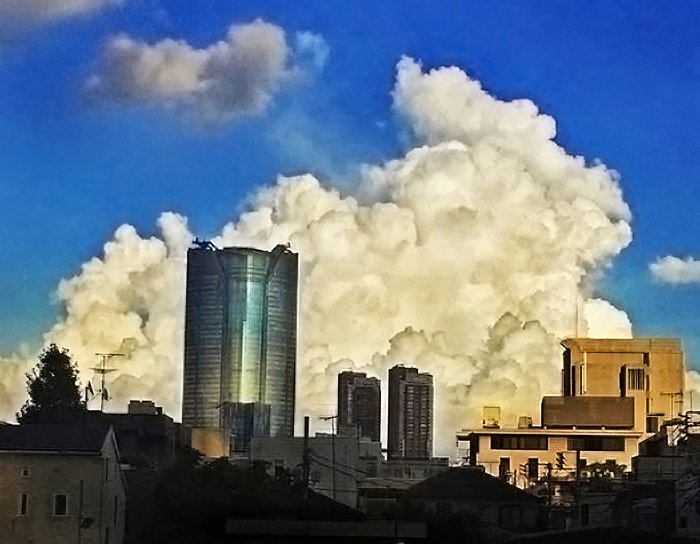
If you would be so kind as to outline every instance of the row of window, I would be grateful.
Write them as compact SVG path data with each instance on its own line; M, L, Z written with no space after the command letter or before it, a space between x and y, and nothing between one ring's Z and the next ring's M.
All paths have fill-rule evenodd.
M52 515L57 517L68 516L68 495L64 493L53 494ZM21 493L18 498L18 515L23 516L27 516L29 513L29 495L26 493ZM113 497L113 521L115 525L117 524L119 505L118 497Z
M500 434L491 436L491 450L548 450L548 437L536 435L514 435ZM567 439L567 449L570 451L625 451L624 437L610 436L569 436Z
M53 494L53 503L52 514L55 516L66 516L68 513L68 496L65 494ZM29 495L25 493L19 494L18 505L18 515L25 516L29 514Z

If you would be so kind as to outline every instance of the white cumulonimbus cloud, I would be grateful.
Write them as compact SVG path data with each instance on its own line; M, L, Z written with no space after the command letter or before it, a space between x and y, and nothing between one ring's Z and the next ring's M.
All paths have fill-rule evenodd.
M104 8L121 5L125 0L0 0L0 21L7 20L13 22L29 24L37 24L51 22L96 12Z
M610 262L631 241L630 212L621 194L616 173L601 165L570 155L555 142L555 123L528 100L506 102L493 98L459 68L440 68L425 73L412 58L399 61L393 94L394 108L415 134L416 146L399 159L364 167L355 195L344 195L312 176L280 177L275 185L259 190L249 211L227 225L213 241L217 246L242 245L267 249L284 242L300 253L300 337L297 384L297 416L333 414L336 373L349 367L379 376L385 385L387 368L400 362L434 374L436 390L436 452L449 453L456 429L479 423L482 405L501 405L506 425L522 414L538 414L540 395L560 392L561 338L577 334L602 337L630 337L632 330L626 314L606 301L595 297L590 286ZM85 263L77 275L60 283L58 295L66 314L44 337L70 349L80 364L82 380L92 379L96 353L121 351L126 356L110 361L118 370L108 375L108 388L115 398L111 408L123 407L129 398L152 398L177 417L180 413L185 257L192 236L183 217L168 212L160 217L161 237L141 238L131 226L121 226L100 257ZM0 396L2 414L14 413L24 397L20 384L6 385L20 373L2 378L10 397ZM199 78L175 79L185 88L196 87ZM0 373L18 366L5 360Z
M700 260L689 257L683 259L673 256L666 256L657 260L649 265L649 269L653 277L658 281L662 283L673 284L685 284L700 283Z
M289 43L282 27L260 20L249 23L232 25L224 39L203 48L198 48L183 40L166 39L151 45L124 34L111 38L105 46L96 71L84 82L87 92L102 99L130 103L146 103L177 107L208 122L223 122L244 114L253 114L263 112L282 86L295 80L299 72L305 69L303 62L306 58L316 68L323 67L329 54L329 47L321 36L308 32L297 32L293 45Z

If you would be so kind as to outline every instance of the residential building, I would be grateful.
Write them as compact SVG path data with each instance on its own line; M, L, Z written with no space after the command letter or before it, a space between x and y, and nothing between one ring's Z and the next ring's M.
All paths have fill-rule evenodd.
M380 442L381 410L381 394L380 379L373 377L369 377L364 373L345 371L338 374L338 388L337 393L338 401L338 424L339 434L363 437L376 442Z
M488 533L497 536L513 533L531 532L539 528L542 522L543 506L539 499L532 495L507 484L477 468L454 467L442 473L422 481L407 490L405 497L411 504L420 506L422 511L430 517L440 519L446 519L456 514L475 514Z
M680 341L676 339L595 339L576 338L563 341L562 396L542 398L540 426L532 426L531 418L521 418L517 428L501 428L500 423L486 424L487 418L482 429L457 432L458 444L465 446L464 456L469 465L481 465L489 472L525 489L546 477L551 480L569 480L585 477L600 466L615 467L608 471L617 476L631 468L632 457L637 454L639 442L653 433L662 424L674 418L682 400L684 365Z
M388 459L428 459L432 457L433 441L433 376L427 373L421 373L415 368L398 365L390 369L388 373L389 380L388 389Z
M124 536L126 492L115 435L111 428L104 430L78 425L25 424L0 426L0 533L2 544L26 544L34 542L44 544L64 544L70 542L104 544L122 544Z
M253 436L293 436L294 421L296 350L298 255L281 245L270 251L237 247L218 249L208 242L195 242L195 247L188 250L186 292L183 413L183 424L189 428L220 429L223 435L230 433L232 451L244 451Z

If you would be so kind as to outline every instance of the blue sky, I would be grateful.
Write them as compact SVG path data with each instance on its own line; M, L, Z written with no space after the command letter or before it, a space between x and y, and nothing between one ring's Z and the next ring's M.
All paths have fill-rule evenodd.
M242 2L126 0L121 4L69 17L4 27L9 42L0 48L0 230L5 242L0 262L0 353L11 351L22 343L36 346L61 309L51 302L58 279L74 274L83 262L97 254L118 225L128 221L146 235L155 231L155 220L163 209L188 215L192 228L202 236L210 235L244 209L246 196L257 186L274 181L276 175L309 171L349 186L358 165L394 158L407 148L390 106L395 64L404 53L421 60L425 67L457 64L499 99L529 98L558 121L558 142L571 153L599 160L620 172L625 198L632 208L634 241L615 262L600 285L600 293L628 312L638 335L671 335L683 338L691 363L700 357L700 285L663 285L653 280L647 264L663 255L699 256L695 189L700 175L697 129L700 124L700 38L696 26L700 3L677 2L671 7L656 1L516 2L473 1L411 2ZM121 32L150 44L171 36L202 48L223 37L231 23L248 23L258 17L279 26L289 34L306 30L322 36L331 49L326 65L278 92L266 112L213 126L196 126L160 108L106 103L88 99L82 89L109 37Z

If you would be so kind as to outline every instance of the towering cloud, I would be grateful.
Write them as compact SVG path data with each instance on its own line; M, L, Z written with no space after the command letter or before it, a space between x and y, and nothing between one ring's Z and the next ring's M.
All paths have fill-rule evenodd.
M4 19L22 23L44 23L68 18L80 15L92 13L104 8L122 4L124 0L0 0L0 22Z
M690 257L683 259L672 256L666 256L657 260L649 265L650 272L655 279L662 283L675 284L683 284L700 283L700 261Z
M282 28L259 19L249 24L231 25L225 39L203 48L197 48L182 40L167 39L153 44L148 44L125 35L114 36L105 46L97 71L85 81L88 92L106 99L122 102L149 103L178 107L193 113L209 122L222 122L243 114L259 113L265 109L283 84L291 82L302 66L293 62L297 57L308 57L316 67L323 66L328 55L328 47L321 36L308 32L301 32L296 35L295 47L291 47Z
M398 159L364 168L356 195L345 196L310 175L280 177L275 185L260 190L249 212L224 227L215 245L251 245L266 249L288 241L302 260L298 380L299 414L332 414L336 372L352 367L386 378L386 369L399 361L435 374L438 452L447 453L455 429L477 423L482 404L501 404L506 419L522 414L537 414L540 394L559 392L560 338L574 334L621 337L632 334L628 317L606 301L593 298L590 287L595 275L630 242L629 210L621 195L616 174L600 163L588 164L580 157L572 157L554 142L555 122L526 100L500 102L458 68L441 68L425 73L415 61L405 58L398 64L393 106L414 133L417 146ZM96 352L124 351L109 385L122 404L130 397L152 397L178 415L181 365L184 253L190 236L184 218L166 213L160 219L163 238L141 239L130 226L120 227L101 258L86 263L79 274L58 286L67 315L45 336L79 355L85 379ZM195 91L202 79L145 71L160 94L172 78L178 88ZM199 67L201 51L190 51Z

